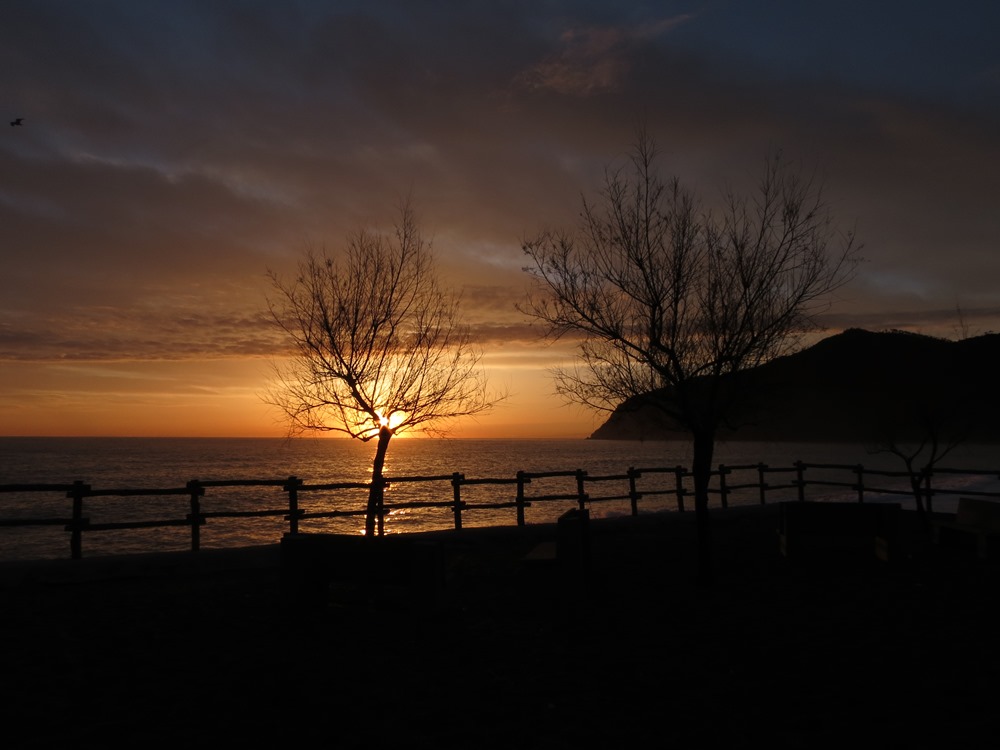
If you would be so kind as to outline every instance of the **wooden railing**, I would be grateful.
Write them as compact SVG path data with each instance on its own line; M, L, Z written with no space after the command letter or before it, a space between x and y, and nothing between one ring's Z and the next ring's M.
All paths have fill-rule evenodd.
M78 480L70 484L0 484L0 494L61 493L72 502L68 515L0 518L0 527L61 525L69 534L71 558L81 558L84 532L88 532L179 526L190 526L190 550L201 549L201 527L212 519L264 517L281 517L291 534L298 533L303 521L365 515L364 500L348 507L311 509L304 499L323 493L369 492L369 482L308 483L293 475L285 479L193 480L174 488L102 489ZM452 487L449 499L441 500L437 491L429 491L426 499L383 502L377 513L378 533L384 534L385 517L396 510L449 509L453 517L449 525L461 530L466 514L513 507L517 526L526 525L525 509L541 503L573 503L581 509L612 501L627 502L629 514L639 515L640 503L660 495L670 497L680 513L686 510L686 499L693 494L690 470L681 466L669 467L631 468L620 474L594 476L583 470L540 472L518 471L513 478L468 478L460 472L430 476L402 476L383 479L386 487L417 483L448 483ZM712 474L715 484L710 490L725 510L737 496L741 504L765 504L773 498L806 500L807 488L832 487L841 495L850 493L861 503L870 495L913 495L909 472L868 469L860 465L797 463L787 467L772 467L765 464L721 465ZM101 497L186 496L187 513L172 518L94 522L85 514L85 503ZM281 507L217 510L206 510L201 503L207 492L224 488L275 488L285 495ZM962 476L1000 480L998 470L938 469L917 477L926 509L933 510L933 498L948 495L1000 497L1000 492L934 485L931 479ZM463 498L463 488L479 485L514 486L514 496L490 502L470 502ZM574 490L531 495L527 491L532 484L557 478L574 479ZM851 475L847 478L811 478L810 471ZM871 480L906 480L902 486L872 486ZM659 485L641 487L640 480L660 476ZM734 483L734 478L747 476L751 479ZM613 487L602 495L598 490L604 487Z

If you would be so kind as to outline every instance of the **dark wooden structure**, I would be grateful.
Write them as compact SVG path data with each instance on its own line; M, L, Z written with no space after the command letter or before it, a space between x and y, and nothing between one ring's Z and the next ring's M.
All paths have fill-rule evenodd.
M1000 502L980 498L962 497L958 500L957 510L953 521L936 521L934 525L934 539L937 544L955 538L969 537L974 542L976 555L980 559L985 559L989 556L991 540L1000 539Z
M890 560L895 549L898 530L898 514L902 506L897 503L872 503L788 501L779 504L779 549L785 557L796 559L819 559L834 556L838 559L849 556L865 559Z
M97 532L122 533L130 529L187 528L191 552L198 552L204 544L205 528L224 520L267 518L284 524L284 534L325 533L336 519L365 516L368 482L309 482L294 475L279 479L191 480L170 488L99 488L81 480L66 484L0 484L0 497L33 494L58 494L67 499L69 508L44 515L23 507L10 517L0 516L0 527L60 527L68 533L71 559L82 558L85 536ZM385 519L396 511L407 513L420 508L440 513L440 528L461 531L472 515L510 510L510 522L520 528L530 526L527 510L547 505L592 512L598 507L616 504L616 513L640 514L660 498L659 511L671 504L679 513L690 510L686 499L692 495L691 472L683 466L631 468L620 474L593 475L582 469L544 472L519 471L508 477L467 477L460 472L431 476L404 476L384 478L387 487L419 487L419 491L397 499L390 491L378 511L378 534L383 535ZM712 474L716 486L710 489L723 510L733 502L741 504L820 500L827 505L832 498L852 497L846 505L870 505L894 494L914 498L910 473L875 470L860 465L797 463L781 468L764 464L721 465ZM936 468L933 476L921 473L917 485L929 512L936 497L961 494L964 498L999 499L1000 490L971 491L967 483L971 477L996 482L1000 477L998 470ZM144 513L142 519L109 517L97 522L90 517L115 498ZM159 517L143 510L147 501L168 499L176 511ZM848 523L852 513L865 520L878 511L842 511L836 523ZM475 501L476 487L490 487L491 497ZM237 492L237 499L220 504L218 500L225 492ZM948 487L951 476L958 478L958 488Z

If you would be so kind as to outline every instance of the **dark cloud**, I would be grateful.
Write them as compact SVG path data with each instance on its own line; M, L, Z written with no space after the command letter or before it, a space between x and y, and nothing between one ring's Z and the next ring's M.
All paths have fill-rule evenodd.
M277 356L287 353L288 345L269 318L261 314L249 314L245 317L231 314L212 314L193 309L182 315L174 305L172 318L158 310L115 307L86 306L75 310L73 315L19 319L10 316L0 321L0 360L33 362L142 360L151 361Z

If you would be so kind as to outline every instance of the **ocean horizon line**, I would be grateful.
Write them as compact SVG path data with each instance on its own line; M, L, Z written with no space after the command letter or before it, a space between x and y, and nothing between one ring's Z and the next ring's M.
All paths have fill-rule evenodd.
M22 435L0 435L0 439L15 439L19 440L36 439L71 439L94 440L102 439L127 440L164 440L168 439L185 440L280 440L284 441L307 440L332 440L366 442L356 438L339 435L300 435L292 436L270 435L243 435L237 436L215 435ZM398 435L393 439L410 441L415 440L495 440L499 441L518 440L542 441L547 440L603 440L609 442L674 442L675 438L654 439L616 439L594 438L588 436L502 436Z

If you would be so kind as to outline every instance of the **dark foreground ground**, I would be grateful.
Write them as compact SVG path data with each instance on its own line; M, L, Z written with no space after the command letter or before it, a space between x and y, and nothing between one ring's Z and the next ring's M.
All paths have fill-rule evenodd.
M474 533L442 544L443 579L423 581L420 564L370 589L342 579L307 596L282 581L277 548L218 554L160 556L110 564L86 560L45 566L0 568L3 747L147 746L415 747L508 748L633 747L931 747L996 746L1000 699L999 564L977 561L966 550L924 547L915 533L907 534L893 561L795 561L778 555L775 508L714 516L717 581L713 587L697 586L693 514L618 523L591 522L591 575L585 586L554 563L527 563L521 557L552 528L494 538Z

